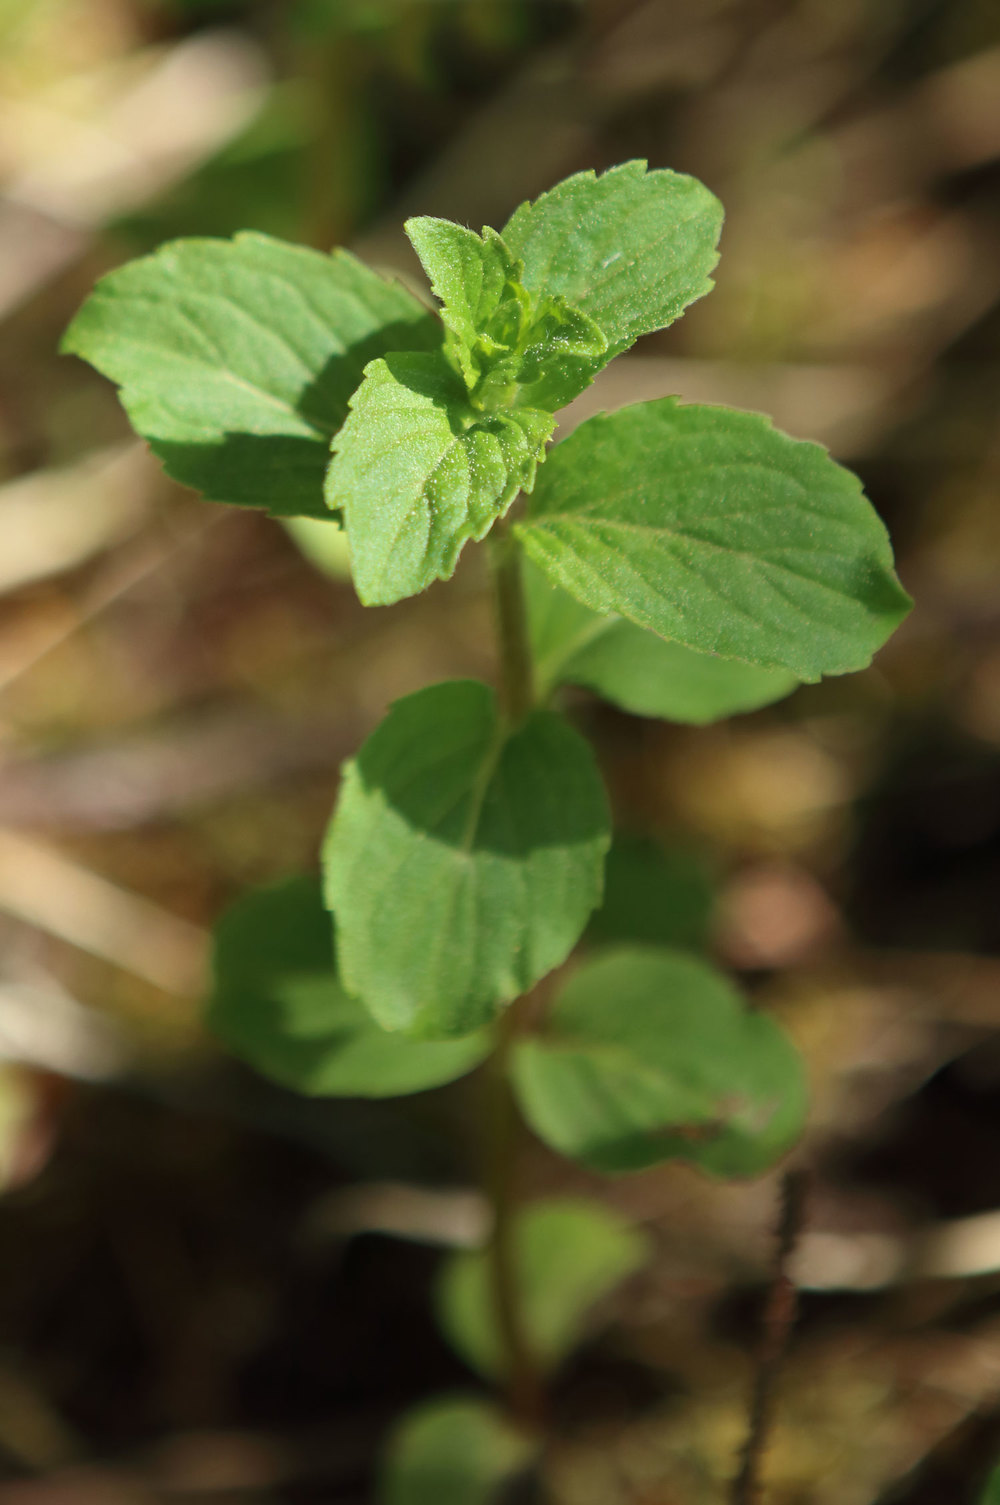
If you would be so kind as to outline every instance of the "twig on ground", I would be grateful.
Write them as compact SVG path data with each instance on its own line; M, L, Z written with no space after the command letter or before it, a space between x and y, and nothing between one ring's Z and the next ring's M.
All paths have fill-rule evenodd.
M786 1353L798 1306L797 1288L789 1272L789 1265L804 1223L807 1178L802 1171L791 1171L784 1178L774 1273L763 1315L763 1328L750 1406L748 1435L739 1472L733 1484L732 1505L757 1505L761 1497L761 1469L773 1422L776 1382Z

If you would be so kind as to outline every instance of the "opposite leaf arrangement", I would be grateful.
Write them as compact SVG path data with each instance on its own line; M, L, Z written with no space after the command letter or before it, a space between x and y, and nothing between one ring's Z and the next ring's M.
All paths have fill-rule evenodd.
M805 1112L801 1064L782 1031L691 950L642 942L597 951L570 974L535 1031L497 1021L505 1008L568 959L600 903L611 824L593 752L550 700L562 684L582 684L633 713L699 724L771 702L803 682L863 668L908 610L885 531L854 477L817 445L790 439L760 415L663 399L592 418L550 450L557 412L642 335L665 327L710 289L723 210L697 180L633 160L598 176L580 172L516 211L500 233L419 217L405 226L441 306L436 312L340 250L329 256L258 235L176 242L103 278L63 341L118 384L127 414L173 477L215 500L343 525L356 589L365 605L392 604L452 575L464 545L487 537L499 628L500 693L475 680L433 685L396 703L347 768L323 852L325 907L314 882L298 879L240 900L218 927L213 1024L236 1051L285 1084L313 1093L380 1096L418 1091L458 1078L494 1053L529 1125L554 1149L610 1174L684 1157L719 1175L756 1175L789 1147ZM554 1365L577 1336L582 1311L643 1258L638 1236L599 1206L537 1204L494 1235L486 1263L454 1266L442 1285L443 1324L472 1366L494 1376ZM385 1484L391 1505L487 1499L497 1480L525 1463L524 1441L501 1416L462 1400L418 1417L402 1433Z

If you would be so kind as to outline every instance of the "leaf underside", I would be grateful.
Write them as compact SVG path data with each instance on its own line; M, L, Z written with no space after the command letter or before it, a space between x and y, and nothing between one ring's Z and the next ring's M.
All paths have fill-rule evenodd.
M792 693L799 681L786 670L766 669L695 651L617 617L602 617L551 583L542 571L527 561L525 581L530 631L540 696L546 697L559 683L584 686L632 714L700 725L760 707Z
M418 1092L454 1080L479 1064L492 1046L486 1032L451 1041L415 1041L382 1030L363 1006L344 992L335 972L332 929L317 879L301 875L243 895L223 915L215 929L213 993L208 1006L208 1024L235 1054L278 1083L307 1095L385 1097Z

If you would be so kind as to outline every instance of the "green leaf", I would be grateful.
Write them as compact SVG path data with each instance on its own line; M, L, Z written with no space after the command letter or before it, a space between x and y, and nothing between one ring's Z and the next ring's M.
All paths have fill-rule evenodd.
M210 500L264 508L275 514L327 517L322 488L330 441L346 417L348 401L370 360L386 351L430 350L441 344L439 321L398 284L385 281L342 250L329 256L256 233L242 233L231 240L191 239L169 243L151 256L133 261L102 278L64 335L62 350L82 356L121 387L121 399L136 430L146 438L171 477L202 492Z
M724 211L716 198L696 179L664 169L647 172L647 163L635 159L597 176L590 171L573 175L534 201L520 205L501 232L508 249L524 263L523 283L534 294L559 295L588 315L608 338L607 361L628 348L639 336L670 325L692 302L709 292Z
M505 1482L528 1466L538 1445L515 1428L496 1407L483 1400L456 1397L435 1399L407 1414L391 1435L383 1463L378 1496L381 1505L489 1505Z
M515 358L510 365L510 379L517 383L515 403L554 412L570 402L585 389L610 358L605 335L588 315L558 295L543 298L532 310L532 317Z
M544 699L558 683L584 685L632 714L701 725L768 704L792 692L799 682L786 670L766 669L696 652L617 617L600 616L551 584L540 570L531 566L525 573L527 602L539 693Z
M680 847L665 848L652 839L616 833L606 861L604 899L593 915L587 930L587 941L599 943L635 942L703 950L708 942L715 894L711 876L704 862L691 852Z
M603 861L609 839L606 800L590 746L559 716L537 711L514 731L501 724L492 691L474 680L437 684L397 702L347 769L324 851L327 902L337 918L342 979L384 1026L443 1036L471 1032L566 958L601 895Z
M390 355L369 365L336 441L326 483L327 504L344 513L356 589L365 605L389 604L420 591L438 578L449 578L465 541L482 538L522 488L530 491L538 459L554 425L550 415L527 409L489 415L476 414L468 405L468 395L441 353Z
M905 615L911 603L895 577L888 535L853 475L835 463L819 445L790 439L761 415L714 407L682 406L671 397L592 418L553 451L538 480L527 519L515 528L529 554L555 582L599 614L613 613L697 651L788 672L805 681L863 668Z
M592 1307L647 1261L650 1252L647 1237L613 1210L591 1200L568 1199L536 1203L520 1211L513 1233L517 1285L524 1327L536 1361L546 1369L555 1368L581 1340ZM503 1373L503 1354L495 1316L486 1251L463 1251L452 1256L441 1272L437 1302L440 1324L448 1339L470 1366L493 1379Z
M554 412L582 392L608 359L606 337L590 317L557 295L532 298L521 284L522 263L512 256L497 232L486 226L481 236L449 221L424 217L407 221L406 230L443 305L442 317L448 332L446 349L469 389L473 406L484 411L512 405Z
M802 1062L787 1037L768 1015L749 1009L729 982L704 962L679 952L635 947L612 951L581 967L572 977L550 1014L544 1035L517 1043L513 1077L523 1113L535 1132L554 1149L608 1174L639 1170L672 1158L684 1158L719 1176L753 1176L763 1171L796 1140L807 1108Z
M700 726L767 705L790 694L800 683L788 670L763 668L694 651L679 643L666 640L631 623L619 620L571 659L561 672L564 681L587 687L632 714Z
M334 966L332 929L317 880L301 876L246 894L236 901L221 918L215 930L213 994L208 1007L208 1024L236 1055L281 1084L308 1095L387 1097L417 1092L452 1081L477 1065L492 1047L485 1031L458 1040L418 1042L382 1030L360 1003L343 993Z
M491 356L510 353L518 344L530 299L520 283L521 269L495 231L485 228L482 236L448 220L418 216L407 221L404 227L430 280L432 289L443 305L442 318L448 334L446 346L470 389L474 388Z

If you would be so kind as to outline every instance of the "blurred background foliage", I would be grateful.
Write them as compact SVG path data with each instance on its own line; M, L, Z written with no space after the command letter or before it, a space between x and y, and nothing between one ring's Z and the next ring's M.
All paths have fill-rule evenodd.
M191 0L0 0L0 1469L0 1500L16 1505L366 1500L378 1441L399 1408L440 1388L473 1383L433 1330L427 1299L443 1246L462 1246L479 1229L474 1080L396 1103L300 1101L225 1059L201 1025L208 933L224 904L252 885L311 868L343 759L395 697L436 678L493 672L490 630L474 559L449 587L392 609L361 611L325 538L297 539L266 519L205 505L166 482L128 431L111 389L55 344L96 274L170 237L257 228L323 246L340 241L407 280L418 278L400 224L413 211L499 225L515 204L572 171L638 156L699 175L729 212L715 294L613 367L566 417L667 393L758 408L857 468L891 531L916 612L868 673L811 687L738 721L695 730L632 719L574 691L574 712L597 739L624 834L595 934L705 945L785 1022L809 1063L814 1107L800 1158L812 1175L809 1225L796 1257L804 1298L768 1471L773 1505L957 1505L974 1499L1000 1446L1000 16L995 0ZM775 1178L724 1187L676 1165L607 1185L525 1143L525 1190L598 1193L644 1226L658 1257L615 1301L613 1327L559 1378L546 1498L563 1505L704 1505L723 1500L740 1443L777 1201Z

